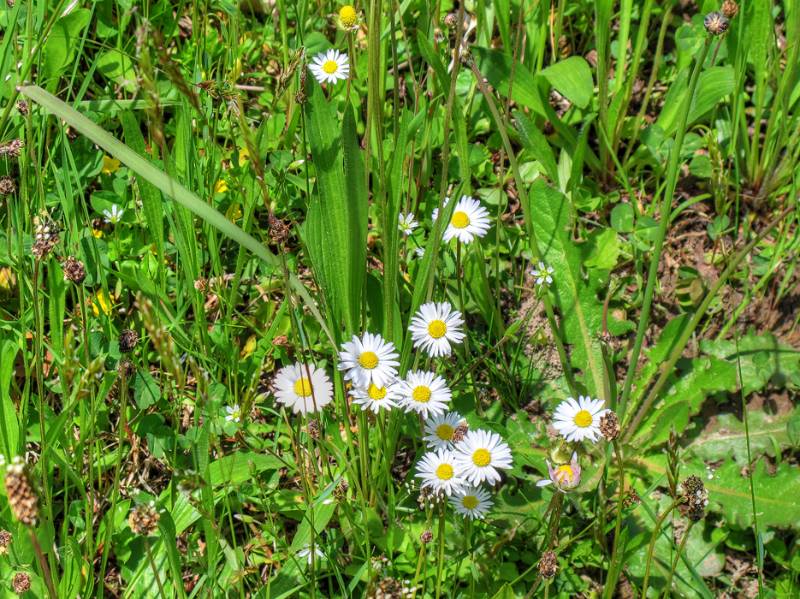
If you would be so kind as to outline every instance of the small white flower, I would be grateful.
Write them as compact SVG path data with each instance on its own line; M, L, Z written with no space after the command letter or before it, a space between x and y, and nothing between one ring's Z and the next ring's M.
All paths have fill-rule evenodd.
M414 219L414 214L410 212L406 214L399 213L399 222L398 227L401 232L406 236L410 235L413 231L417 227L419 223Z
M461 330L464 323L464 319L459 311L453 310L449 302L429 302L421 306L411 320L409 330L412 334L413 346L425 351L432 357L439 357L449 355L452 351L450 343L461 343L465 335Z
M432 220L434 223L438 219L439 209L438 207L433 209L432 214ZM443 209L448 206L448 205L450 201L450 197L445 197L445 199L442 206Z
M283 368L276 375L273 385L273 390L278 402L292 409L294 413L306 414L318 411L331 402L333 398L333 386L326 372L322 369L310 364L297 363Z
M608 410L603 408L604 402L598 399L593 399L586 396L579 396L578 402L571 396L558 405L554 414L553 427L569 442L577 442L587 439L593 442L597 441L601 435L599 427L600 419Z
M419 247L414 250L414 253L417 258L421 258L424 257L425 253L425 249L421 247Z
M553 280L552 275L555 271L551 266L547 265L540 261L537 266L531 269L530 273L535 279L536 285L541 286L545 284L548 285L552 284Z
M226 414L225 419L226 421L239 423L241 419L241 410L239 405L237 404L231 406L225 406Z
M297 552L297 557L303 559L304 557L307 561L308 565L312 565L312 553L310 547L306 546ZM318 562L325 559L324 553L320 550L319 545L315 544L313 553L315 561Z
M475 237L483 237L487 232L490 226L489 213L476 199L465 195L457 203L452 214L451 219L443 235L443 241L448 242L455 237L463 243L467 244L473 241Z
M414 411L426 418L444 413L451 398L451 392L444 379L433 372L419 371L413 371L408 373L406 380L398 382L398 390L401 396L400 403L406 412Z
M472 486L467 486L458 490L449 500L457 512L471 519L483 519L493 505L490 494L483 488Z
M442 491L448 496L463 486L464 480L455 464L455 456L452 451L440 449L434 452L429 452L424 455L417 466L416 477L422 479L421 488L430 487L435 491Z
M377 413L382 409L388 410L398 406L396 402L401 398L396 383L393 383L383 387L378 387L371 383L368 388L355 387L350 391L353 398L353 403L360 405L362 410L370 409L373 413Z
M500 480L498 469L510 469L512 462L512 456L508 446L497 433L483 430L467 431L463 440L456 447L456 457L457 463L465 478L475 486L485 481L489 484L494 484Z
M435 449L453 449L453 437L457 428L462 422L463 418L458 412L449 412L445 414L433 416L426 420L424 427L425 434L424 439L430 448Z
M548 461L546 461L548 469L549 478L540 480L536 483L540 488L554 483L558 489L563 492L573 489L579 485L581 480L581 469L576 452L573 452L570 464L563 464L555 467Z
M335 49L330 49L326 52L323 52L318 54L313 58L309 68L319 83L325 83L327 82L335 84L338 80L346 79L349 75L349 63L347 54L342 53Z
M109 209L104 209L102 213L104 216L104 222L111 224L117 224L123 219L124 211L118 205L114 204L109 211Z
M379 334L364 333L361 338L353 334L351 342L344 342L339 353L340 362L338 368L345 371L344 379L352 382L354 386L368 389L371 383L380 388L391 384L396 379L399 355L392 342L387 342Z

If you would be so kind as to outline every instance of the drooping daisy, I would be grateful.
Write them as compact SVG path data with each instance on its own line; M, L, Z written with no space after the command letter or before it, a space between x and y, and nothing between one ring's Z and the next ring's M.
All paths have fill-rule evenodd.
M345 371L344 379L352 382L354 386L368 389L371 383L380 388L390 384L396 379L399 354L395 349L394 343L385 341L379 334L364 333L361 338L353 334L351 342L344 342L339 353L340 362L338 368Z
M424 439L430 448L435 449L452 449L454 445L454 436L463 419L459 413L455 412L449 412L445 414L434 416L426 420L424 427L425 434Z
M359 16L354 6L347 4L341 7L336 18L338 26L345 30L354 30L358 29L359 20Z
M571 397L558 405L554 414L553 427L569 442L577 442L587 439L595 443L601 435L599 426L601 417L609 410L603 408L604 402L598 399L593 399L587 396L579 396L577 401Z
M319 83L324 83L328 82L334 84L339 80L346 79L349 75L350 68L347 54L342 53L335 49L330 49L326 52L320 53L313 58L309 68Z
M413 231L417 227L419 223L415 219L413 213L409 212L408 214L399 213L399 222L398 227L401 232L406 236L410 235Z
M439 209L438 207L433 209L432 214L432 221L434 222L438 219ZM443 209L448 206L448 205L450 201L450 197L445 197L445 199L442 206Z
M471 486L467 486L458 490L449 500L457 512L470 519L483 519L493 505L490 494L486 490L479 487Z
M465 478L475 486L485 481L489 484L494 484L500 480L498 469L510 469L512 462L512 456L508 446L497 433L483 430L472 430L467 432L463 440L456 447L456 455L457 463Z
M397 384L393 383L383 387L378 387L372 383L366 388L355 387L350 391L353 398L353 403L360 405L362 410L370 409L373 413L377 413L382 409L389 410L397 406L397 402L400 398L400 394L397 388Z
M309 546L304 547L297 552L297 557L302 559L306 559L308 565L312 565L312 560L317 562L317 563L325 559L324 553L320 550L319 545L314 545L313 559L311 550Z
M488 211L474 198L464 195L456 205L443 236L443 241L448 242L455 237L463 243L467 244L473 241L475 237L483 237L489 229L490 223Z
M465 335L461 329L464 323L464 319L459 311L453 310L449 302L429 302L421 306L411 320L409 330L412 334L413 346L424 350L432 357L448 356L452 351L450 343L460 343Z
M319 411L333 400L333 386L326 372L322 369L310 364L295 363L278 371L273 384L273 391L278 402L291 409L295 413L305 414Z
M530 274L534 277L536 285L541 286L545 284L548 285L552 284L553 280L552 275L554 273L554 269L550 266L543 263L544 262L539 261L537 266L530 270Z
M241 410L239 405L237 404L231 406L226 406L225 410L226 412L225 420L230 422L234 422L239 423L241 419Z
M431 487L434 491L441 491L450 496L453 492L462 487L465 481L460 473L455 461L455 455L449 450L440 449L434 452L427 452L418 463L416 477L422 479L421 488Z
M118 224L122 219L124 212L118 205L114 204L109 211L109 209L103 210L104 222L111 224Z
M398 390L400 394L400 404L407 412L414 411L426 418L444 413L451 398L451 392L444 379L433 372L425 371L413 371L408 373L406 380L398 382Z
M580 484L581 478L581 469L576 452L573 452L570 464L564 464L554 467L548 460L546 463L548 468L549 478L540 480L536 483L540 488L554 483L558 489L563 492L574 489Z

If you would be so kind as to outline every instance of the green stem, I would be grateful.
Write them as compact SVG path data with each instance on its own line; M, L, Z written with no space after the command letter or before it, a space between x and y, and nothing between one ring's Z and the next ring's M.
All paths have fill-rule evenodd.
M46 558L34 530L30 528L31 541L45 581L48 591L49 597L52 599L57 599L58 595L55 589L50 569Z
M617 510L614 533L614 537L611 557L609 561L609 570L616 572L615 565L619 557L617 554L619 550L619 540L621 528L624 496L624 485L625 481L624 474L624 466L620 447L618 441L614 439L613 444L614 453L617 461L618 475L618 489ZM615 580L606 582L603 595L604 599L610 599L616 586L616 578Z
M673 500L667 509L658 516L655 523L648 548L645 568L645 572L642 587L642 599L646 598L651 566L655 544L662 525L667 516L671 513L678 503L678 500Z
M436 590L435 597L438 599L441 595L441 587L444 564L444 550L445 530L446 518L445 520L446 510L446 503L442 502L440 509L437 545L438 549L437 562L436 585Z
M690 521L689 525L686 531L685 530L679 545L674 559L671 564L671 567L666 580L664 596L667 599L670 595L673 576L676 569L678 561L684 549L695 521Z
M167 596L163 587L154 558L153 557L148 537L144 537L144 543L146 554L156 582L159 592L160 597L166 599ZM180 584L180 581L177 582Z

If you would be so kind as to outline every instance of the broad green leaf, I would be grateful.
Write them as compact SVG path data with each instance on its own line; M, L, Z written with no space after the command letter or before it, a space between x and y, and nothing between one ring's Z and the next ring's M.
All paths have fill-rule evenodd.
M581 109L586 108L591 101L594 86L590 67L586 60L579 56L572 56L547 67L540 72L556 90Z
M220 458L209 464L208 471L209 481L213 486L224 485L238 485L253 478L255 474L268 470L274 470L286 465L281 460L274 456L267 454L260 454L240 451Z
M616 266L621 250L619 238L616 232L613 229L607 228L598 232L594 232L590 235L587 249L588 249L584 264L588 268L595 268L603 270L611 270Z
M118 49L114 49L101 53L96 62L97 69L103 76L130 92L135 92L137 88L136 72L133 65L133 62L129 55Z
M79 7L56 22L42 50L43 59L42 64L42 73L46 79L59 76L62 70L72 63L80 41L81 33L90 21L91 10Z
M700 74L697 89L689 111L687 125L691 125L697 120L713 108L728 95L733 92L735 81L734 69L730 66L711 67ZM671 136L675 131L679 118L680 111L684 109L686 95L688 91L688 68L679 74L671 86L666 96L662 110L656 123L663 131L667 137Z
M514 117L515 125L525 149L529 151L532 156L541 163L544 168L547 175L553 183L558 183L558 168L553 150L544 135L529 117L520 111L514 111Z
M522 106L530 109L543 116L547 116L547 112L542 103L541 96L537 88L536 79L526 66L518 62L514 62L508 53L498 50L482 48L476 46L471 49L479 70L502 95L507 97L511 89L511 99Z
M19 449L19 438L20 428L15 406L10 393L10 387L19 347L14 338L10 336L0 342L0 439L2 439L2 454L7 457L12 457L16 455Z

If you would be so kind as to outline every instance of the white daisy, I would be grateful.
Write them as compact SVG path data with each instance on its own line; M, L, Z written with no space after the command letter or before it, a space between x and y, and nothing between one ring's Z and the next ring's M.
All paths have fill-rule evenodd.
M464 323L464 319L459 311L453 310L449 302L429 302L421 306L411 320L409 330L412 334L413 346L424 350L432 357L439 357L451 354L451 343L461 343L465 335L461 329Z
M118 224L122 219L125 211L118 206L119 205L113 204L110 210L108 209L103 210L102 214L104 215L104 222L111 224Z
M431 487L434 491L442 491L449 496L464 485L464 480L456 466L454 453L448 450L440 449L434 452L427 452L418 463L416 477L422 479L421 488Z
M444 379L433 372L425 371L413 371L408 373L406 380L398 382L398 390L401 396L400 403L406 412L414 411L426 418L444 413L451 398L451 392Z
M310 548L311 547L307 546L297 551L297 557L306 559L308 564L311 565L312 561L312 553ZM314 557L314 561L319 562L325 559L324 553L320 550L319 545L315 544L313 553Z
M225 406L226 413L225 420L230 422L234 422L238 423L241 419L241 410L239 405L237 404L231 406Z
M346 79L349 75L349 63L347 54L342 53L335 49L330 49L326 52L320 53L313 58L309 68L319 83L325 83L327 82L335 84L338 80Z
M454 496L450 497L450 502L457 512L471 519L483 519L493 505L490 494L483 488L472 486L466 486L456 491Z
M425 256L425 252L424 248L420 247L419 247L414 250L414 253L417 258L421 258Z
M581 480L581 469L576 452L573 452L570 464L563 464L555 467L548 461L546 461L548 469L549 478L540 480L536 483L540 488L554 483L560 491L567 491L573 489L579 485Z
M333 398L333 386L326 372L322 369L310 364L295 363L278 371L273 384L273 391L278 402L292 409L294 413L306 414L316 412L331 402Z
M500 480L498 469L510 469L512 462L512 456L508 446L497 433L483 430L472 430L467 432L463 440L456 447L456 455L457 463L462 471L465 478L475 486L485 481L489 484L494 484Z
M489 229L490 224L488 211L481 205L479 201L469 196L463 196L456 205L452 214L451 219L443 235L443 241L447 242L454 238L458 238L463 243L468 244L476 237L483 237Z
M432 221L435 222L438 218L439 209L438 207L433 209L432 214ZM448 206L450 199L450 197L445 197L442 208L444 209L444 208Z
M382 387L378 387L372 383L366 388L354 387L350 392L353 398L353 403L360 405L362 410L370 410L375 413L382 409L390 410L392 408L397 406L397 402L400 398L400 394L395 383Z
M399 213L399 222L398 227L401 232L405 235L410 235L413 231L417 227L419 223L414 219L414 214L410 212L406 214Z
M424 439L430 448L435 449L452 449L454 444L453 438L456 430L463 420L462 416L456 412L449 412L445 414L433 416L426 420L424 427L425 434Z
M364 333L361 338L353 334L352 341L341 344L343 349L339 353L340 362L338 368L345 371L344 379L352 382L354 386L368 389L371 383L380 388L390 384L396 379L399 354L395 349L394 343L385 341L379 334Z
M541 286L545 284L548 285L552 284L553 280L552 275L555 271L551 266L547 265L540 261L537 266L531 269L530 273L535 279L536 285Z
M587 439L595 443L601 435L599 427L600 418L610 410L603 408L604 402L598 399L593 399L587 396L580 396L577 401L571 397L557 406L554 415L553 427L569 442L576 442Z

